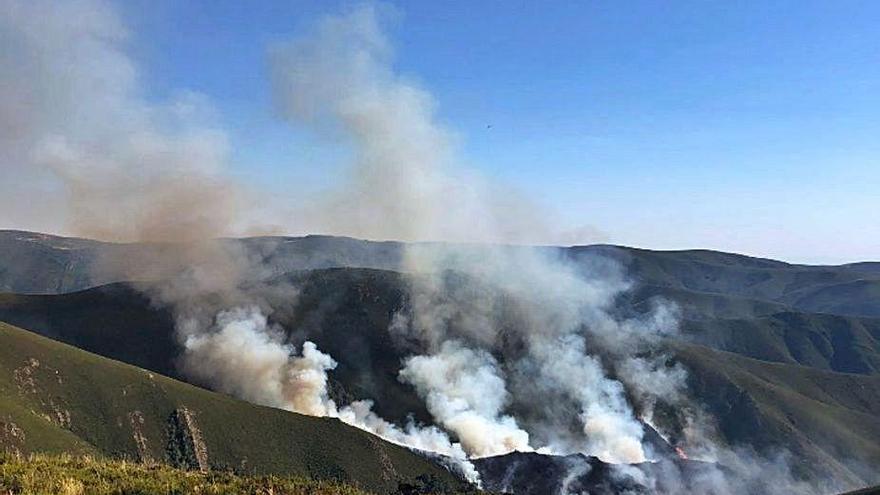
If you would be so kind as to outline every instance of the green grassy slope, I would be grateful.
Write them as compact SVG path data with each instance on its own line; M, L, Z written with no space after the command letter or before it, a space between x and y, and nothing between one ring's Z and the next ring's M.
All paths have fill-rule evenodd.
M623 297L621 302L627 304L636 312L643 312L651 309L655 300L662 299L676 303L682 317L686 319L703 320L710 320L728 318L748 318L764 316L793 309L787 305L771 301L732 295L645 284L637 284L627 293Z
M168 376L178 378L173 361L177 352L177 345L172 334L173 319L169 311L154 307L146 296L125 284L119 283L62 295L34 295L0 294L0 320L74 346Z
M852 373L872 374L880 373L880 319L847 317L834 315L787 311L766 316L751 318L707 319L683 321L682 331L687 338L716 349L733 352L758 359L769 361L798 364L821 369Z
M175 460L191 464L200 461L197 437L202 438L208 466L219 468L232 468L247 472L297 475L354 482L368 489L380 491L396 487L399 480L428 473L452 481L447 471L401 447L382 441L371 435L332 419L310 417L250 404L192 386L122 363L106 359L5 324L0 324L0 441L5 449L21 452L62 452L89 453L143 460ZM182 426L181 414L194 419L196 433Z
M366 269L327 269L294 274L284 279L300 287L298 298L273 301L273 319L289 330L297 344L307 337L316 341L322 350L337 358L339 365L332 376L345 385L346 399L373 399L381 416L404 423L409 413L425 423L431 419L420 400L397 380L400 358L387 331L394 311L402 305L404 287L401 275L395 272ZM151 306L147 298L123 284L113 284L75 293L56 295L30 295L0 294L0 321L4 321L89 351L176 378L185 379L173 365L180 350L173 336L173 320L167 311Z
M12 495L116 495L120 494L163 495L181 493L195 493L209 495L281 494L290 495L369 495L369 493L347 484L334 481L317 481L305 478L293 477L242 475L225 472L209 472L189 471L158 464L144 464L67 455L55 456L42 455L20 456L0 455L0 493Z
M676 355L691 371L689 378L691 390L718 420L723 435L728 441L755 446L760 449L783 445L800 458L823 467L838 480L849 480L854 485L880 481L880 473L871 467L880 465L880 376L839 373L790 364L770 363L694 345L676 345Z

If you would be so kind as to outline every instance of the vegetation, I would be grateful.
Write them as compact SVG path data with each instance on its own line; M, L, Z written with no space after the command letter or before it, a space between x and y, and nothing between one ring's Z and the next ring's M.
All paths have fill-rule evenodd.
M330 418L316 418L246 403L68 346L0 322L0 436L0 451L15 452L25 456L32 453L67 453L154 463L175 463L180 467L233 471L254 475L292 476L352 484L381 494L397 489L399 483L412 482L420 475L430 475L457 487L459 481L445 469L412 452Z
M876 466L880 459L880 376L842 373L795 365L769 362L695 345L677 344L675 355L690 371L689 382L691 389L712 416L718 418L720 433L730 443L737 443L771 451L778 446L785 446L794 457L802 461L796 466L815 466L824 469L819 475L856 485L877 480Z
M207 494L364 495L369 493L348 484L332 481L317 481L299 477L240 475L229 472L209 472L187 471L156 463L144 464L87 457L34 455L26 456L0 455L0 493L7 494L62 495L147 494L180 494L184 493Z
M227 471L198 471L178 469L162 463L138 463L85 456L31 454L27 456L0 453L0 494L7 495L21 494L34 495L116 495L216 494L231 495L239 494L258 495L368 495L372 493L347 483L329 480L324 481L294 476L260 475L245 475ZM476 494L476 490L461 491L436 476L423 475L414 480L400 483L392 495L459 495Z

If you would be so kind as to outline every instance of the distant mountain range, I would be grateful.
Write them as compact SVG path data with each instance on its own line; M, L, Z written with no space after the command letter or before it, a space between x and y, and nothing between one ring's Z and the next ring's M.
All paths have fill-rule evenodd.
M687 310L697 315L724 316L748 316L742 313L763 314L785 308L860 317L880 317L880 262L863 262L832 266L790 264L778 261L706 250L656 251L606 245L535 248L561 251L576 261L599 255L615 260L625 268L629 277L641 286L667 292ZM97 258L132 257L144 252L161 251L163 244L119 244L19 231L0 230L0 291L28 294L51 294L77 291L122 280L97 275L94 266ZM376 242L340 237L314 236L302 237L261 237L227 240L262 256L261 264L279 275L293 271L340 267L400 270L404 244L396 242Z

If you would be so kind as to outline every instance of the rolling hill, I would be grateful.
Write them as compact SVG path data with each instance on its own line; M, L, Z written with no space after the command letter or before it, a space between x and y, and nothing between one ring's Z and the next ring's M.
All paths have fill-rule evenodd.
M251 404L205 390L130 365L110 360L5 324L0 325L0 443L4 450L25 454L33 452L87 454L144 461L161 461L192 469L230 469L247 473L293 475L352 483L372 491L385 492L396 489L399 483L427 474L457 486L459 482L449 472L417 454L333 419L311 417Z
M617 261L637 285L665 289L686 308L692 300L697 307L733 305L727 312L715 316L743 317L743 309L760 314L787 308L809 312L821 312L860 317L880 317L880 262L865 262L834 266L791 264L779 261L705 250L657 251L609 245L593 245L563 248L547 247L534 249L558 250L576 263L600 256ZM100 269L98 259L123 259L160 251L166 247L160 244L119 244L11 230L0 230L0 291L27 294L53 294L76 291L123 280ZM313 235L304 237L259 237L223 240L228 244L242 249L261 263L270 274L281 275L292 271L338 267L349 267L400 270L404 244L396 242L378 242L339 237ZM127 280L139 279L135 270Z

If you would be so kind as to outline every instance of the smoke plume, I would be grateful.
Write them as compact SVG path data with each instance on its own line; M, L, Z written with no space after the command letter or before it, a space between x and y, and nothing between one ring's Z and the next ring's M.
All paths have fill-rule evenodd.
M407 359L399 375L402 380L412 384L425 399L427 407L438 423L456 435L469 455L478 457L513 451L530 451L529 434L520 428L513 417L500 414L510 400L503 379L499 374L497 361L485 351L466 348L456 341L446 341L438 353L430 356L414 356Z
M537 249L446 244L436 245L415 244L407 248L403 269L426 276L428 281L412 284L409 312L400 315L391 331L422 346L426 353L408 358L400 378L414 385L438 423L455 434L470 454L480 456L530 449L529 436L505 410L509 402L506 379L492 356L498 349L501 324L492 305L494 297L449 300L457 288L444 282L451 270L493 291L511 295L520 318L514 331L527 352L509 364L516 397L544 392L572 405L574 416L580 418L582 433L571 438L542 438L552 450L587 452L615 462L638 462L646 459L641 443L642 427L625 396L625 389L591 353L605 348L623 354L632 341L644 342L656 329L615 321L607 312L610 302L627 285L621 280L586 279L571 263ZM549 230L547 222L527 213L532 206L520 197L504 194L487 179L458 165L451 135L436 122L432 97L410 80L393 72L390 42L384 37L376 8L366 7L322 20L309 35L272 51L274 83L282 114L295 123L323 131L353 149L352 181L319 210L322 227L366 237L393 237L415 240L525 242L540 237ZM591 333L597 349L589 349L583 331ZM532 418L538 424L555 418ZM674 375L657 374L655 380Z
M478 482L479 477L460 444L451 441L446 433L433 426L423 427L411 422L403 427L399 427L383 419L372 411L372 402L368 400L355 401L340 408L328 395L328 374L338 363L329 355L320 351L314 343L305 341L300 354L285 338L283 331L269 324L266 316L256 307L242 307L218 313L211 328L203 328L197 320L184 321L179 327L185 335L184 369L192 377L210 384L219 390L255 403L285 409L307 415L335 417L351 425L371 432L389 441L423 451L444 455L455 461L462 473L471 481Z
M435 427L421 428L413 424L400 428L375 416L368 401L360 401L340 409L327 395L327 374L337 363L308 341L298 354L280 330L267 323L265 301L257 294L262 276L259 253L247 253L239 246L217 238L261 230L251 214L255 206L247 188L229 178L227 137L214 123L206 97L187 91L159 104L146 96L137 67L126 51L127 29L110 4L100 0L58 2L5 0L0 5L0 32L6 48L0 55L2 152L3 171L23 182L40 184L60 198L49 210L69 213L62 230L105 240L147 243L135 255L107 253L95 267L105 279L153 281L148 293L156 303L173 309L183 353L182 369L194 379L247 400L312 415L333 416L398 443L459 459L468 478L477 479L460 446ZM295 298L293 288L275 285L270 289ZM2 199L17 198L4 180ZM11 206L18 222L27 217Z
M53 194L40 197L60 212L67 212L65 230L100 239L123 241L191 241L234 232L235 211L242 207L241 189L222 175L229 154L226 136L216 125L206 98L194 92L183 92L158 103L146 96L137 67L127 53L128 30L112 8L103 1L78 0L66 2L5 0L0 5L0 32L4 48L0 57L0 129L0 160L5 174L18 180L3 183L4 193L15 187L34 194L34 183Z

